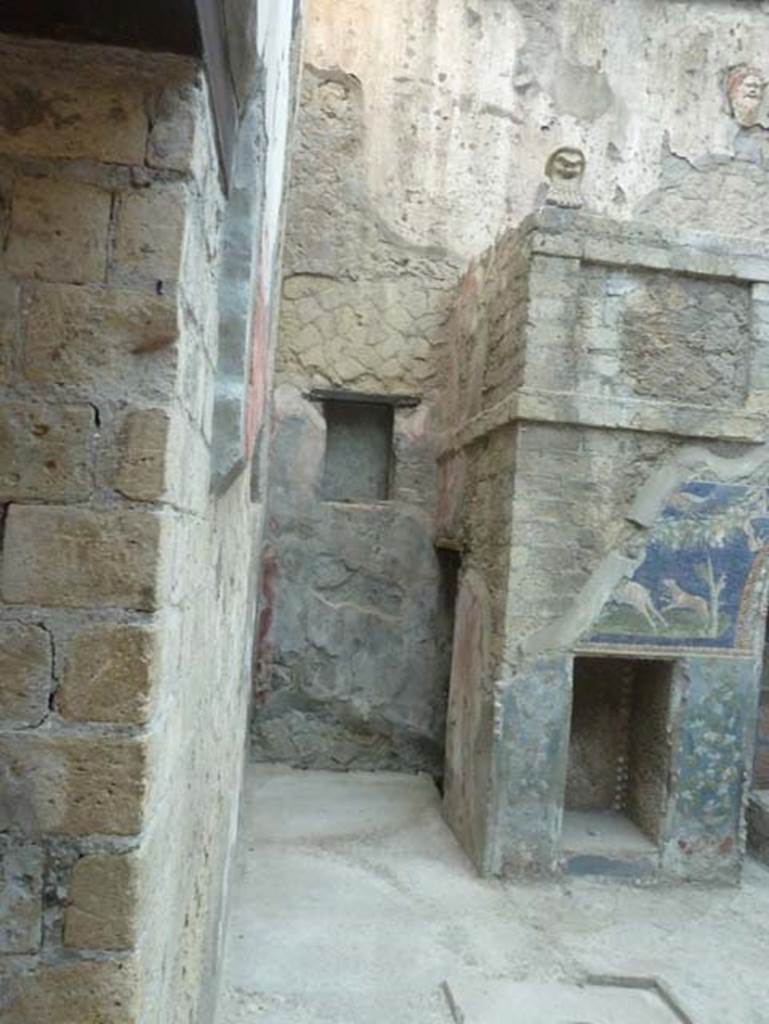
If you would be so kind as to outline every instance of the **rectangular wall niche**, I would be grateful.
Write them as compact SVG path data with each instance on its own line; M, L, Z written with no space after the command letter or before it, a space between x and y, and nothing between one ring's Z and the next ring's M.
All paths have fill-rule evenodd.
M608 658L576 658L574 664L573 695L563 834L565 846L575 851L608 855L631 851L645 852L658 845L667 798L670 747L668 735L673 662Z
M393 406L385 403L343 399L339 400L324 399L323 406L326 423L326 449L322 494L325 501L354 502L362 503L385 500L389 498L393 433Z

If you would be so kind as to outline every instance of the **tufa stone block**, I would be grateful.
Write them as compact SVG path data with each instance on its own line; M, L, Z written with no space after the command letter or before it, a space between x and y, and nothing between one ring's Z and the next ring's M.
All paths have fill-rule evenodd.
M40 78L36 77L34 66L15 67L5 60L3 78L0 84L0 154L48 159L91 160L108 163L139 164L143 162L147 125L141 82L124 75L117 77L108 66L95 67L90 61L86 72L60 70L53 66L50 55L40 53Z
M128 950L134 947L136 936L137 881L137 864L135 855L104 855L83 856L74 866L70 883L69 900L64 922L64 945L71 948L98 950Z
M147 145L147 165L152 167L190 173L192 169L195 151L198 125L205 115L203 96L199 81L172 82L153 99L151 124Z
M19 971L10 977L2 1019L4 1024L27 1024L47 1022L51 1024L134 1024L138 1018L138 988L136 967L131 961L121 960L85 961L64 964L39 966L24 972Z
M106 270L107 240L111 203L110 192L78 181L27 177L18 180L14 190L7 264L12 273L23 276L78 283L103 280Z
M5 767L4 800L0 806L0 829L19 829L28 834L50 833L75 836L97 833L109 835L135 835L142 828L142 806L145 783L146 751L143 741L110 737L88 738L71 738L37 733L17 734L0 735L0 761Z
M118 445L118 463L112 482L113 488L128 498L139 501L154 501L162 498L165 490L165 467L170 421L168 413L161 409L142 409L129 412L122 425Z
M23 846L14 846L7 842L0 845L0 954L31 954L39 950L41 943L42 923L43 853L39 847L27 845Z
M114 256L113 278L119 282L172 282L178 279L184 239L186 195L182 187L165 187L131 192L121 195L118 209Z
M48 712L49 695L52 683L52 651L49 634L42 627L18 622L0 622L0 720L7 724L26 727L35 726L43 720Z
M103 395L110 390L123 399L129 393L164 395L172 391L177 355L175 343L178 335L177 314L174 303L157 296L111 289L49 285L41 285L32 289L24 305L25 337L22 360L22 371L25 378L34 384L67 384Z
M11 281L0 281L0 385L8 383L12 367L12 352L17 332L19 287Z
M91 470L91 443L96 434L93 408L85 405L39 405L15 403L0 406L0 501L40 500L49 501L78 501L88 497L92 489Z
M156 583L160 522L157 515L148 511L97 511L59 506L28 506L12 505L7 515L3 560L0 572L0 595L9 604L29 604L59 607L121 607L149 610L156 608Z
M75 635L65 649L59 686L56 695L56 709L62 717L70 721L88 721L138 725L146 723L151 715L155 680L156 636L153 630L139 626L104 624L84 629Z

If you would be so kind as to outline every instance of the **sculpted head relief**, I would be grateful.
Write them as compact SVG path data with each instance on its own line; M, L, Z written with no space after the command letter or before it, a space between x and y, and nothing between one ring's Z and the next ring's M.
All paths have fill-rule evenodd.
M753 66L742 63L731 70L726 80L726 89L732 113L737 123L744 127L750 127L758 123L761 106L767 82L762 72Z
M545 202L550 205L568 208L579 208L584 204L581 187L586 167L586 159L581 150L573 147L560 147L551 154L546 164L545 173L548 180L548 189Z

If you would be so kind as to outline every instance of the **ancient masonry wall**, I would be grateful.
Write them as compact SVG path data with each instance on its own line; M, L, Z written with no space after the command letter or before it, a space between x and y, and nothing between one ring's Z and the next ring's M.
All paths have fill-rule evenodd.
M3 527L0 569L0 910L0 1015L6 1024L34 1021L176 1022L211 1019L222 894L235 821L246 714L252 602L245 570L259 525L245 473L220 500L209 492L211 429L216 353L217 236L223 205L205 87L195 63L108 50L4 42L0 48L0 487Z
M255 757L326 768L388 768L441 772L451 626L451 572L434 549L431 511L436 475L431 422L436 373L429 340L448 312L449 284L459 268L439 250L407 245L378 221L366 198L362 146L364 132L360 83L338 71L319 72L306 67L289 198L274 414L269 461L271 465L253 735ZM329 500L323 489L326 429L322 403L308 397L314 387L389 397L394 403L386 499ZM345 457L352 478L367 471L352 451ZM415 399L399 405L398 396Z
M306 21L306 66L289 211L272 457L277 486L272 490L260 661L256 672L255 756L321 766L441 768L450 618L440 611L447 556L430 548L444 533L445 494L435 486L436 394L441 390L443 331L448 313L474 283L459 278L472 259L504 299L493 316L472 325L485 336L483 359L462 367L450 412L455 424L463 419L480 383L489 402L520 385L521 355L512 345L526 301L526 278L514 249L497 249L492 270L479 259L499 235L543 204L545 161L558 146L577 146L588 160L583 187L587 209L617 220L765 238L767 225L758 212L767 193L767 102L757 122L741 124L730 104L729 75L739 65L754 65L768 78L769 22L756 5L737 2L687 5L636 0L512 0L398 0L374 10L356 0L309 0ZM306 398L313 388L419 397L417 410L396 409L393 443L394 484L387 506L322 502L325 427L322 405ZM722 387L737 396L746 385L709 353L702 377L668 379L668 387L695 389L723 369ZM530 432L523 444L560 447L563 464L571 466L570 441L554 427ZM641 466L663 456L668 442L650 437L641 442ZM599 267L584 283L583 308L608 285ZM639 349L637 366L626 365L631 391L655 353ZM607 522L573 529L580 545L590 545L588 531L617 528ZM689 315L708 316L706 296L690 294ZM402 488L397 475L403 459L416 469ZM402 559L402 530L420 538ZM551 293L564 286L551 266ZM562 368L565 383L577 369L567 361ZM482 487L495 487L491 468Z
M561 837L564 780L568 777L573 655L678 659L667 737L645 760L672 757L666 791L669 807L658 824L659 861L642 868L678 878L723 879L738 876L753 748L766 581L766 283L769 273L765 243L697 233L667 233L549 208L506 235L467 272L446 331L446 386L438 419L443 429L437 529L463 550L455 630L447 738L446 809L448 819L481 869L502 874L556 872L571 862ZM638 608L627 610L627 625L612 632L611 614L628 605L627 594L611 598L613 584L643 563L650 529L665 503L668 515L717 516L706 535L732 612L720 612L718 642L701 630L705 600L675 589L677 577L696 594L704 586L672 542L660 579L641 573L637 594L665 609L650 626ZM500 398L483 367L494 364L494 326L505 314L524 329L511 328L508 351L519 370L509 394ZM504 283L515 252L529 266L524 316L506 302ZM750 819L757 838L766 833L764 804L756 798ZM716 801L706 782L716 763L722 780ZM760 735L756 773L758 785L764 748Z

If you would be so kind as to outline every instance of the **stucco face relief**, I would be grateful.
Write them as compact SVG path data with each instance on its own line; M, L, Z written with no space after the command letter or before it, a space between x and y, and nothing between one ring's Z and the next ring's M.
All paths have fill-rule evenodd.
M765 75L758 69L750 65L742 64L732 69L727 78L726 89L732 115L739 125L743 127L752 127L762 122L762 107L767 83Z
M553 152L546 163L545 175L548 180L548 188L545 200L546 204L566 208L578 208L583 205L582 184L586 166L586 159L581 150L571 147L561 147Z

